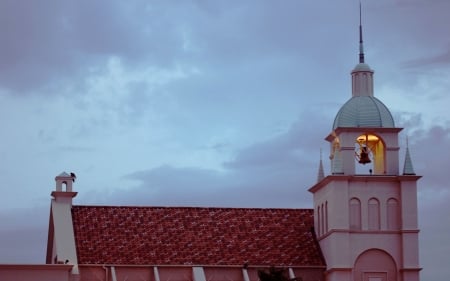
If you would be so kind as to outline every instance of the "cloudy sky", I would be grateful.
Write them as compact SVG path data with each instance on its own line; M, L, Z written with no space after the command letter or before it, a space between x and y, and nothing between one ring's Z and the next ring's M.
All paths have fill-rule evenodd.
M358 61L358 0L236 1L131 1L91 0L69 1L56 0L24 1L0 0L0 186L3 194L0 198L0 263L45 263L50 194L54 187L54 177L63 171L77 173L75 204L262 207L312 208L312 196L307 190L316 181L320 152L323 148L325 171L329 174L328 145L323 139L330 132L334 117L342 104L351 96L350 71ZM450 0L363 0L363 19L366 60L375 71L375 95L391 109L398 127L405 127L400 136L402 163L407 135L416 173L425 176L419 181L420 245L422 280L447 281L449 273L450 193L447 185L450 180L450 94Z

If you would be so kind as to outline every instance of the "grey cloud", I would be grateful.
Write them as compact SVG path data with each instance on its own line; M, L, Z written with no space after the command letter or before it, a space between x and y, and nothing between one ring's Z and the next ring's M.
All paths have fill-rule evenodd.
M35 225L31 226L23 225L12 225L6 229L0 230L1 247L3 253L0 257L0 263L5 264L17 263L18 264L41 264L45 263L45 259L48 228L48 221L42 221L43 225Z
M171 203L184 204L207 205L222 204L236 206L237 203L262 206L276 206L278 202L290 202L295 207L295 202L289 196L294 195L301 202L305 202L306 188L313 184L317 173L318 161L318 150L315 145L326 146L326 142L316 142L325 136L321 131L315 132L308 128L308 122L298 121L285 133L249 146L238 151L233 160L224 163L223 170L201 169L193 167L177 168L170 166L162 166L154 169L141 171L125 176L129 179L137 180L139 183L134 190L139 195L142 191L146 196L129 196L127 200L134 200L138 197L144 198L152 203L165 202L170 205ZM438 191L443 189L448 181L447 170L450 165L450 158L445 156L446 152L445 148L450 145L450 129L440 126L436 126L428 130L413 130L409 136L411 156L417 173L425 176L419 184ZM404 149L401 158L401 168L403 164ZM242 194L248 195L247 199L242 199ZM115 199L122 197L116 194ZM434 157L440 154L444 157ZM278 198L273 201L268 198ZM323 162L328 165L326 158ZM428 149L419 149L426 146ZM328 153L326 147L324 154Z
M324 143L316 144L310 139L317 139L320 131L312 131L308 120L299 119L289 130L270 139L249 146L238 151L234 159L223 164L223 169L219 170L197 168L193 167L179 168L167 165L126 175L126 179L138 181L135 187L129 190L113 192L107 201L126 203L136 202L140 204L187 205L251 207L294 207L310 205L307 188L315 182L319 159L319 146ZM310 118L317 118L321 114L314 115L310 114ZM311 149L311 143L317 145L315 149ZM325 136L321 135L319 140Z
M441 66L446 66L450 64L450 49L446 50L446 51L436 55L432 56L427 55L426 57L412 60L406 62L402 65L406 68L414 68L427 67L431 67L435 68Z
M120 2L112 1L63 1L45 0L38 3L21 1L1 2L0 17L5 23L0 28L6 43L1 46L2 75L0 82L4 88L23 91L34 90L57 80L61 83L80 83L92 68L102 63L110 56L117 56L134 66L151 65L196 64L202 66L207 70L235 66L246 61L254 63L264 58L283 55L288 59L298 59L300 64L308 64L317 60L326 60L329 67L336 67L344 62L342 56L336 54L344 52L344 46L338 43L345 38L351 39L357 32L329 32L337 27L349 25L355 17L335 14L335 5L350 15L358 9L349 3L343 8L341 3L329 2L312 5L290 0L282 5L267 2L263 5L253 5L249 3L235 3L225 7L218 3L207 3L203 1L170 3L155 1ZM396 24L399 20L394 11L387 10L387 24L400 29L414 21L415 14L425 18L431 17L430 9L411 8L408 14L404 12L407 22ZM380 4L367 3L367 10L390 9L384 2ZM420 32L427 36L436 36L427 31L436 24L431 21ZM387 36L383 30L379 30L370 36L375 44L379 41L376 36ZM381 29L377 24L372 23L373 29ZM325 21L314 17L325 17ZM330 42L337 43L330 47Z
M122 204L160 205L177 206L213 206L236 207L292 207L309 205L305 195L305 185L301 184L302 174L297 170L275 170L270 173L266 171L261 173L245 173L241 171L222 171L193 168L177 168L169 166L163 166L154 169L140 172L140 176L134 174L127 177L138 179L140 183L135 188L113 192L107 199L108 204L115 202Z
M49 205L47 206L37 206L26 209L19 206L11 210L3 210L0 215L0 219L4 225L8 225L7 229L4 227L0 228L0 246L2 254L0 256L0 263L4 263L8 264L15 263L45 263L46 247L48 230L49 214Z
M405 149L406 143L406 138L408 138L409 148L416 174L425 176L421 180L420 185L426 186L428 190L432 189L437 191L446 189L445 187L450 179L448 173L448 169L450 166L450 153L447 148L450 144L450 125L448 121L443 124L439 124L429 127L424 126L421 113L409 113L403 112L398 114L399 123L396 126L405 128L400 141L400 146ZM402 148L400 157L401 161L404 160L404 150ZM403 162L400 162L402 167Z
M64 146L60 146L57 148L63 152L67 152L84 153L93 152L95 149L91 147L82 146L66 145L62 145Z
M450 233L450 220L447 215L450 214L450 206L448 203L450 199L450 192L440 192L431 200L425 200L428 202L424 203L423 202L425 198L421 198L419 192L419 226L421 230L419 235L420 251L420 262L423 269L422 276L429 276L429 280L444 280L448 274L448 254L450 251L450 244L442 242L442 237L446 237L447 234ZM428 187L425 182L419 182L419 191L429 188ZM423 180L428 176L426 174Z
M435 126L426 130L418 131L409 137L411 156L415 159L421 159L414 162L416 170L416 173L425 175L422 181L424 185L429 189L437 190L445 190L450 178L448 173L450 165L450 153L448 149L450 145L450 123L446 127L440 126Z
M302 115L301 119L294 123L286 133L277 136L271 139L254 144L239 151L235 158L231 162L224 163L225 167L233 169L260 168L267 167L274 170L281 169L291 166L303 166L300 164L307 164L311 160L306 161L303 159L319 159L313 155L318 155L319 148L326 143L316 141L324 138L326 133L320 134L323 131L312 128L310 118L316 119L320 120L321 113L314 114L310 112Z
M438 280L443 276L446 276L448 272L448 254L450 250L449 243L442 243L442 237L445 237L450 231L450 220L448 216L450 212L450 192L448 191L450 159L450 152L447 150L450 145L450 123L443 126L435 126L429 129L418 131L410 136L410 150L416 174L424 176L419 181L418 186L419 222L420 230L421 263L424 269L423 276L429 276L429 279Z
M137 63L146 58L150 58L157 62L166 59L165 63L172 61L171 57L175 51L181 48L181 43L178 39L176 28L170 21L170 15L166 18L162 17L163 22L158 24L156 15L162 11L152 7L144 1L132 4L118 1L79 1L75 2L46 0L37 2L21 1L2 1L0 5L0 17L4 23L0 27L0 32L3 36L0 53L2 76L0 80L1 85L5 88L20 92L34 91L61 80L74 83L74 78L81 78L88 74L90 69L110 56L118 56Z
M395 119L398 123L397 124L398 127L404 128L409 131L411 131L419 129L423 127L422 113L399 112L394 112Z

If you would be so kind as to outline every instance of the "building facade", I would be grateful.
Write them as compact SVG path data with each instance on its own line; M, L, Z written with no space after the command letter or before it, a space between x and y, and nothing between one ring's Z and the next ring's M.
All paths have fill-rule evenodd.
M72 205L72 198L77 194L72 191L73 177L65 172L55 177L56 189L52 195L46 264L72 264L71 276L72 280L129 280L161 281L166 280L191 281L221 280L258 281L258 270L267 270L273 267L286 269L286 277L293 279L300 277L305 281L324 281L325 262L313 228L313 209L213 208L183 207L91 206Z

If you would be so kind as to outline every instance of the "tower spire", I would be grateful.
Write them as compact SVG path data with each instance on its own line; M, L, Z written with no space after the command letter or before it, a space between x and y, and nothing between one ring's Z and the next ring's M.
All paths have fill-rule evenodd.
M320 158L319 167L318 171L317 182L319 182L323 179L324 179L325 175L324 177L324 172L322 158L322 149L320 149Z
M412 162L410 155L409 149L409 145L408 136L406 139L406 147L405 160L404 164L403 175L415 175L415 174Z
M352 97L359 96L366 96L373 97L373 75L374 71L365 63L365 59L363 43L362 18L362 5L360 0L359 3L359 63L355 67L352 72Z
M362 15L361 0L359 3L359 18L360 22L359 27L359 63L364 63L365 61L364 54L363 41L362 24Z

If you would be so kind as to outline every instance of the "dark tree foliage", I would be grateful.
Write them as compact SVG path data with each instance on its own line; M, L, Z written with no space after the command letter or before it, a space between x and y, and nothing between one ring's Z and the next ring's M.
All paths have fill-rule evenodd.
M302 281L302 279L301 278L289 279L287 270L283 268L277 268L271 267L270 269L266 270L258 270L258 276L260 280L261 281Z

